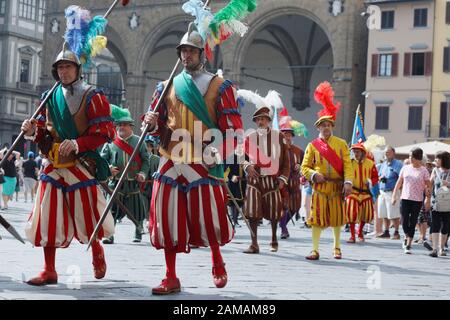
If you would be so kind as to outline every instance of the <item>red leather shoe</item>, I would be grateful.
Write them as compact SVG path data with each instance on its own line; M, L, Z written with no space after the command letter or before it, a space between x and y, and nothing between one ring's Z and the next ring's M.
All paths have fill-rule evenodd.
M213 277L213 281L216 287L218 288L222 288L226 286L227 282L227 274L225 268L225 263L221 263L219 264L214 264L212 270Z
M166 295L180 292L181 291L181 287L180 282L178 278L166 278L164 279L163 279L160 285L156 287L152 288L152 294L157 295Z
M350 243L355 243L356 242L354 237L351 237L345 242Z
M58 277L56 271L41 271L37 277L33 278L26 282L28 285L37 286L42 286L50 284L57 284Z
M314 250L312 250L309 256L304 257L308 260L319 260L320 256L318 251Z
M101 279L105 277L107 268L105 259L103 247L100 246L100 251L98 254L93 256L93 262L92 262L94 269L94 277L97 279Z

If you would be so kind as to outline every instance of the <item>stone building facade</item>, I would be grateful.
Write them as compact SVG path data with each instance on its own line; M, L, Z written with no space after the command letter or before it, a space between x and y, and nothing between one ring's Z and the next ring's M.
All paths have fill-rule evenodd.
M361 95L365 87L367 36L366 20L360 15L365 9L364 0L331 0L259 0L257 9L244 20L250 27L249 32L242 38L234 37L217 51L215 60L209 66L214 71L220 67L224 72L224 76L234 81L238 86L265 94L270 88L281 92L285 104L294 118L304 123L312 132L311 139L315 134L313 123L320 108L313 99L313 92L318 83L325 80L332 82L337 98L343 105L337 124L336 133L350 139L356 107L365 101ZM123 105L129 108L135 118L146 110L156 83L168 77L177 59L175 48L192 18L184 13L181 8L184 1L168 0L132 0L127 7L117 7L110 16L107 30L108 48L115 58L123 79ZM72 0L50 1L48 3L47 23L53 32L46 32L44 38L42 86L50 87L53 83L50 71L52 62L62 47L65 26L64 9L73 4ZM79 0L77 4L86 6L96 15L104 14L112 1L106 0L91 1ZM250 114L254 112L254 106L246 106L243 111L247 127L252 127ZM227 1L212 0L212 11L215 12L226 5ZM297 142L304 146L308 140L302 139Z

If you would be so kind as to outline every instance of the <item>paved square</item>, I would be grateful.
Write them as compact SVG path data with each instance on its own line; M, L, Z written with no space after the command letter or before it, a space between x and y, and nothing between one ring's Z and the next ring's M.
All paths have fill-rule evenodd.
M69 248L57 250L56 263L59 279L59 284L45 287L33 287L23 284L24 280L36 275L43 266L42 248L33 248L30 243L23 245L11 237L4 228L0 227L0 279L0 299L177 299L200 300L223 299L416 299L450 299L450 257L431 258L427 256L428 251L420 245L413 245L413 255L403 255L400 241L391 240L369 239L363 244L358 243L351 245L344 243L349 233L342 233L343 260L334 260L332 256L333 241L330 231L323 232L321 248L321 260L313 262L304 259L311 249L310 230L289 224L291 236L288 240L280 240L279 252L273 253L269 252L270 230L268 225L261 226L258 231L261 254L257 255L248 255L241 253L250 243L249 231L245 227L237 228L235 239L222 250L229 276L228 285L223 289L216 289L212 283L210 249L193 249L190 254L178 254L177 259L177 272L182 284L182 293L168 297L151 296L151 288L157 285L164 276L165 268L163 251L157 251L150 245L148 234L144 235L142 244L132 244L134 229L131 221L125 220L116 228L116 244L105 246L108 271L104 280L94 280L91 262L91 253L75 240ZM32 204L20 202L11 202L9 210L0 212L24 236L23 230Z

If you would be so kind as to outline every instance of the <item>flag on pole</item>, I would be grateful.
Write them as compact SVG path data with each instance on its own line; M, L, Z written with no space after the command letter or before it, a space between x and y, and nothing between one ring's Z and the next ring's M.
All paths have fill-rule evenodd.
M360 142L361 143L367 140L366 139L364 132L362 115L360 111L360 105L358 105L356 112L352 137L351 144L355 144Z

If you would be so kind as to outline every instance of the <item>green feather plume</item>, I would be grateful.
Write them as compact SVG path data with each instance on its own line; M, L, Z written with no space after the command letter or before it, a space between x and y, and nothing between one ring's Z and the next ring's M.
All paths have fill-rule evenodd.
M257 0L232 0L228 5L215 14L213 19L210 24L210 29L214 35L218 35L220 32L220 28L221 24L231 23L231 21L236 20L240 20L256 9L257 4Z
M110 104L111 108L111 117L112 117L114 121L118 121L120 119L127 117L131 117L130 111L128 109L122 108L116 105L112 104Z

